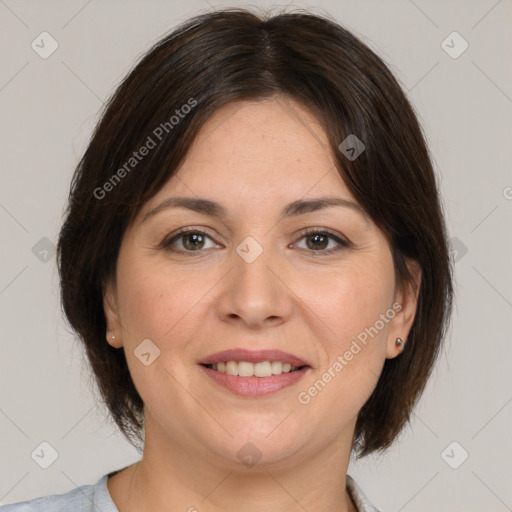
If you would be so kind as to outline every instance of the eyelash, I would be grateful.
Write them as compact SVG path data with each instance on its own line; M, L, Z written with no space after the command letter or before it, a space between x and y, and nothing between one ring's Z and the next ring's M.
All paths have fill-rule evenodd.
M338 247L327 250L318 250L304 249L314 254L318 253L321 255L330 255L350 246L350 244L345 240L341 238L329 230L312 228L307 228L300 233L300 240L308 236L317 235L323 235L335 241L338 245ZM172 248L172 244L177 240L188 234L199 234L207 237L213 240L207 233L199 229L187 228L183 228L172 234L162 242L161 247L170 252L189 254L200 253L204 251L204 249L192 250L187 250Z

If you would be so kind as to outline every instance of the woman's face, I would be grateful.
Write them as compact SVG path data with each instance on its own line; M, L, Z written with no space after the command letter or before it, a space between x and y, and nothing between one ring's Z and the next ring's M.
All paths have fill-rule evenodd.
M146 442L154 441L229 467L258 463L285 466L338 446L350 446L357 414L375 387L385 359L397 356L401 349L394 344L397 337L406 338L414 316L415 298L410 289L397 290L391 252L385 236L365 214L340 178L329 150L325 134L312 114L293 101L281 99L231 104L216 112L203 127L179 170L142 210L123 238L117 266L116 284L107 290L105 304L108 325L117 338L108 342L117 347L123 346L135 385L145 404ZM200 211L170 205L169 200L177 197L215 202L222 214L207 207ZM230 360L265 364L227 364L228 371L268 376L237 376L223 373L223 363ZM340 204L318 207L301 203L329 197ZM289 363L302 369L278 375ZM205 367L205 363L220 362L218 369ZM239 353L215 355L230 349ZM176 235L182 229L191 231Z

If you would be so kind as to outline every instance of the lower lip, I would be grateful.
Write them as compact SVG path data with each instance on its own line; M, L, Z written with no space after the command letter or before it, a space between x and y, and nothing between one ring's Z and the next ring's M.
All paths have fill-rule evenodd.
M200 365L203 371L213 380L220 385L232 392L240 396L253 397L261 396L273 393L297 383L305 374L310 367L305 367L296 371L268 377L241 377L219 372L202 365Z

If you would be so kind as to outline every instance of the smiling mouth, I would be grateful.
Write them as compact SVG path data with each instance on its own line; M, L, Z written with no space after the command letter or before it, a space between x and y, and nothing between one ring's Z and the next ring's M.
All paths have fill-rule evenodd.
M213 364L202 364L207 368L221 373L225 373L229 375L241 377L258 377L262 378L269 377L276 375L280 375L284 373L292 373L307 367L309 366L293 366L289 363L284 363L280 361L264 361L255 363L244 361L227 361Z

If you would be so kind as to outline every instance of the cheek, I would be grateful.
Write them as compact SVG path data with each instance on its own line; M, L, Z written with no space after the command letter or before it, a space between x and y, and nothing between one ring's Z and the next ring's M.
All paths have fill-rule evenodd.
M190 370L196 366L197 352L197 344L193 342L202 336L198 335L204 324L204 320L211 310L209 306L212 294L208 293L222 277L222 273L202 272L198 269L178 269L162 259L138 258L125 255L124 259L119 258L118 269L118 296L122 306L123 334L123 342L128 365L132 378L145 403L150 407L158 407L162 400L160 391L164 388L171 391L165 399L170 404L189 399L188 394L182 396L179 383L185 383L190 377ZM141 342L148 339L154 343L157 349L149 345L158 355L148 367L137 356L142 353Z
M188 394L184 397L179 393L180 387L176 380L182 381L187 371L183 363L192 364L188 353L190 349L190 340L197 325L193 318L201 306L198 302L208 288L208 281L188 278L175 272L171 275L167 269L146 260L143 264L138 265L136 259L126 258L118 262L118 291L123 329L123 343L129 370L135 385L145 404L153 411L161 407L186 407L179 401L188 399ZM141 355L149 352L146 365ZM163 399L161 390L168 390Z
M368 262L364 264L348 264L342 268L321 279L315 278L315 284L304 289L301 296L305 298L305 303L316 315L318 327L323 323L326 328L321 330L325 335L326 347L330 354L338 348L343 349L360 334L371 328L379 319L391 307L394 293L394 274L392 266L381 262ZM388 324L379 322L377 327L385 334Z
M391 259L383 258L364 265L352 265L337 273L336 277L319 283L314 295L309 295L313 302L309 304L323 322L317 320L318 330L328 334L323 338L319 338L322 355L321 360L322 364L302 387L299 402L303 404L310 403L313 411L318 412L334 407L338 414L339 421L355 416L373 391L385 361L387 336L390 321L395 314L391 307L394 293L394 274ZM322 328L322 323L327 325L329 329Z
M174 338L178 343L181 338L175 334L186 325L186 317L205 293L205 280L191 278L189 274L177 272L175 268L171 274L169 268L160 262L153 262L147 259L139 261L135 258L127 257L119 260L118 267L119 296L122 309L123 326L128 333L128 341L132 344L139 340L148 339L154 339L156 344L161 344L170 337Z
M348 334L350 339L358 339L363 342L365 338L364 333L372 332L372 338L384 338L387 331L387 323L379 319L392 307L392 300L394 289L392 280L381 274L373 273L359 279L355 276L351 276L350 281L347 285L347 293L343 296L344 301L340 313L340 327L348 330L343 334ZM374 332L376 327L378 332Z

